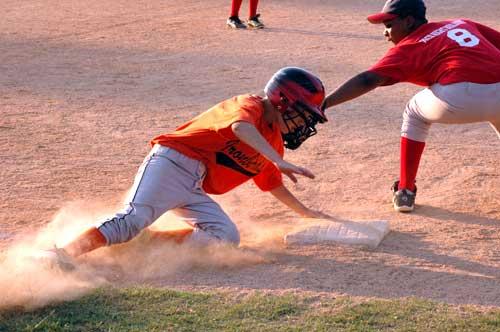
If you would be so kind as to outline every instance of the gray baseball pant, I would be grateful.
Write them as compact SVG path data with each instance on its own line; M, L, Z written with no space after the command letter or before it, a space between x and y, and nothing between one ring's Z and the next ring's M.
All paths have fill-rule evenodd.
M204 192L202 185L206 171L204 164L188 157L171 148L165 147L157 144L153 148L140 167L126 201L124 210L102 223L98 228L106 239L108 245L129 241L165 213L170 210L195 229L187 241L202 244L206 244L215 240L238 245L240 239L238 230L233 222L217 203Z
M401 131L401 135L408 138L416 141L425 142L432 123L458 124L481 122L490 122L500 139L500 83L490 84L479 84L464 82L455 84L445 85L435 84L428 88L421 91L414 96L408 103L403 114L403 122Z

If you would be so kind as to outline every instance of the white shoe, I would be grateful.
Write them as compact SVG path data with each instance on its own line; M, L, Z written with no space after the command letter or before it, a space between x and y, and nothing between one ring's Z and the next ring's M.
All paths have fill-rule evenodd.
M73 258L63 249L54 247L53 249L43 250L39 250L30 255L30 258L39 263L48 267L52 269L57 268L63 271L71 271L75 269L76 265Z
M256 29L260 29L264 28L264 26L263 22L259 19L260 15L261 14L257 14L256 16L249 18L249 20L247 22L248 27Z

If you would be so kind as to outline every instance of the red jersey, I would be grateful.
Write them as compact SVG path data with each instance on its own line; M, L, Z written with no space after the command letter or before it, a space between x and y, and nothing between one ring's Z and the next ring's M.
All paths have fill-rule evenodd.
M425 24L407 36L387 52L385 56L368 70L382 76L392 78L388 85L400 82L409 82L424 86L429 86L436 83L443 85L461 82L467 82L483 84L487 84L500 82L500 32L485 26L466 19L459 19Z
M240 95L222 102L179 127L172 133L159 136L152 140L151 145L160 144L174 149L189 157L203 162L207 169L207 173L202 187L208 194L221 194L230 190L252 178L257 186L264 191L272 190L282 184L281 172L266 158L235 136L231 128L232 124L238 121L244 121L253 124L262 135L280 155L284 156L284 148L279 123L268 124L263 117L264 109L261 97L252 95Z

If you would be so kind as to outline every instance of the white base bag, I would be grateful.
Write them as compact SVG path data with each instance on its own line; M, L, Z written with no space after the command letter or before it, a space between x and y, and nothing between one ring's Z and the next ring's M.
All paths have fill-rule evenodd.
M387 220L358 221L335 219L325 219L303 218L298 221L300 225L292 231L285 235L284 242L288 245L326 244L334 244L357 245L367 247L373 249L377 247L386 235L390 232L389 223Z

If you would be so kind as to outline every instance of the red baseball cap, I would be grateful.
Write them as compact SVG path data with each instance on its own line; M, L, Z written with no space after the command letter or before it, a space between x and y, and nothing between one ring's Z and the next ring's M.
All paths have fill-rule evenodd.
M416 18L425 18L426 8L423 0L387 0L381 12L368 16L367 19L370 23L375 24L379 24L385 21L391 20L397 17L401 17L412 16Z

